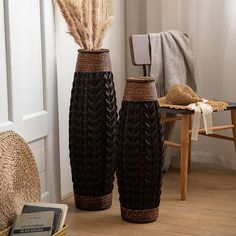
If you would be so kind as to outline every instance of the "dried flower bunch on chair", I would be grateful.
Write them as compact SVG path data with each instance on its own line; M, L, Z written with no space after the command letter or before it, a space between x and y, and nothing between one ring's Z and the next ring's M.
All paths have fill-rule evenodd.
M111 71L111 63L108 49L101 49L104 38L113 20L112 11L112 0L84 0L77 2L70 0L56 0L68 25L69 33L74 37L75 41L82 49L79 50L71 97L69 124L69 137L70 159L76 207L85 210L103 210L111 207L115 167L115 159L117 144L117 113L116 98L112 72Z

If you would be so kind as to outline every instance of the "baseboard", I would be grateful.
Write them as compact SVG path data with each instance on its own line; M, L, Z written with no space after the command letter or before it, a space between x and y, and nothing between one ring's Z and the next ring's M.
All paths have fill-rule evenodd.
M70 193L69 193L63 196L61 200L62 202L73 196L75 194L72 192Z
M195 163L206 164L221 167L233 170L236 170L236 158L228 157L227 159L225 156L219 155L214 154L214 153L196 150L197 151L192 151L191 156L191 163ZM171 158L171 166L175 168L180 168L180 156L176 156Z
M48 192L46 192L42 194L41 197L41 201L44 202L49 203L51 198L50 195L50 193Z
M42 194L41 197L41 201L44 202L48 203L51 202L51 197L49 192L46 192ZM73 192L69 193L63 196L61 200L61 202L62 202L66 200L71 197L73 197Z
M231 158L225 158L224 156L218 155L213 154L213 153L202 151L196 150L198 151L192 151L191 156L191 162L196 163L210 164L223 167L229 169L236 170L236 160L232 160Z

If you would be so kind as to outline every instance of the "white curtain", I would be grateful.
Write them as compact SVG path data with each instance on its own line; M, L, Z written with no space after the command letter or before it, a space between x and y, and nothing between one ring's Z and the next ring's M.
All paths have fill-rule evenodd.
M138 33L157 32L164 30L176 29L188 34L193 45L198 88L198 94L203 97L236 102L236 20L236 0L127 0L127 36ZM192 160L196 162L210 163L220 165L232 169L236 169L236 157L233 143L227 141L214 139L201 136L198 142L193 142ZM217 125L230 123L230 112L222 112L214 115L213 125ZM139 70L134 70L129 57L129 47L127 51L128 65L127 70L129 75L141 73ZM232 132L225 132L225 134L232 136Z

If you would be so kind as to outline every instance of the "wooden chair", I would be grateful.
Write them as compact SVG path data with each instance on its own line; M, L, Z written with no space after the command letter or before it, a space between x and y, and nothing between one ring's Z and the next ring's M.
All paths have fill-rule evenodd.
M181 139L181 143L176 143L169 140L165 140L165 145L171 147L180 149L181 153L181 200L185 201L187 196L187 186L189 166L191 161L191 117L194 113L194 111L188 110L178 110L166 107L162 107L159 111L166 113L167 115L163 120L163 125L170 123L178 121L182 121ZM151 57L149 39L148 35L134 35L130 37L130 44L132 63L136 66L143 66L143 76L149 76L150 74ZM230 129L233 131L233 137L229 137L224 135L219 134L215 134L207 135L204 128L199 129L199 134L210 137L232 141L234 142L235 149L236 151L236 103L229 103L229 108L225 111L230 111L232 123L228 125L213 127L213 132ZM168 116L168 114L172 114L172 116Z

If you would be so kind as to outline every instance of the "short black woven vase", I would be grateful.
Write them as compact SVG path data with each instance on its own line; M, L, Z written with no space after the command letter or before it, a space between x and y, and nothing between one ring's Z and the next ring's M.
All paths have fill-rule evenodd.
M127 82L119 120L119 132L118 136L119 142L118 159L117 163L118 167L117 173L121 208L121 216L126 221L136 223L147 223L156 221L159 213L158 208L159 208L162 182L164 157L163 146L164 142L163 133L159 112L159 106L157 100L157 96L154 79L146 78L135 79L129 78Z
M69 138L70 158L75 200L76 207L83 210L103 210L109 208L112 203L112 194L114 178L116 153L117 153L117 113L116 98L109 54L109 50L105 50L93 51L79 50L76 72L74 78L72 93L71 98L69 124Z

